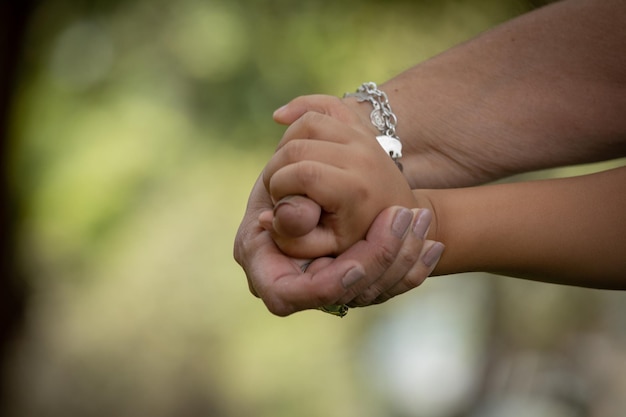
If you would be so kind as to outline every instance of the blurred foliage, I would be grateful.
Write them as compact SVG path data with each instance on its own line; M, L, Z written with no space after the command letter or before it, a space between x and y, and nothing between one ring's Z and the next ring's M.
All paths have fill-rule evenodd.
M519 0L374 1L200 0L119 0L41 1L31 21L15 115L12 184L22 200L21 261L32 282L27 331L14 355L12 377L15 416L301 416L337 415L367 417L399 413L389 399L369 385L369 379L385 381L384 372L369 374L372 357L360 346L398 311L440 295L436 282L424 286L424 290L382 307L356 311L342 321L313 311L282 319L272 317L248 291L244 274L232 259L232 243L249 191L284 129L271 121L272 110L298 95L318 92L339 95L366 80L383 81L414 64L528 9L529 4ZM477 390L491 317L484 301L493 281L477 276L465 282L471 297L443 298L450 333L437 333L423 323L423 340L451 340L460 345L457 353L469 367L462 380ZM457 396L433 405L421 415L435 416L468 406L465 384ZM610 331L624 327L623 317L601 315ZM604 302L599 293L573 291L576 297ZM513 294L544 290L524 282ZM509 320L519 329L533 328L515 315ZM444 287L459 288L446 279L440 281ZM554 297L541 304L550 311ZM470 313L453 309L464 304ZM399 337L386 334L377 341ZM465 318L476 319L468 328ZM509 294L512 304L520 298Z
M382 80L510 16L510 6L496 1L467 2L383 3L302 2L297 5L286 1L244 2L186 0L173 3L164 1L88 2L43 2L34 16L16 127L19 143L14 157L16 186L29 201L28 208L34 212L26 215L34 222L48 222L35 226L43 235L64 234L63 242L42 246L54 248L55 252L91 250L90 245L103 241L101 237L149 193L160 187L163 176L186 165L185 158L210 158L218 148L231 147L241 153L272 149L283 129L271 122L270 112L297 95L314 92L340 94L365 79ZM57 254L50 260L65 259Z

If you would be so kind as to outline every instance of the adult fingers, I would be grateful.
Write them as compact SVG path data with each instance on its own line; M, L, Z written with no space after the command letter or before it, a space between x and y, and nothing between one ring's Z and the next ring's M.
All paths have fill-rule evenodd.
M425 236L432 220L432 212L427 209L415 209L411 211L414 213L413 220L402 242L402 247L390 266L376 279L371 282L369 286L356 295L352 300L348 301L351 306L365 306L370 304L382 294L387 292L405 277L414 267L418 259L424 245ZM426 274L422 280L426 278Z
M316 308L323 305L331 304L343 295L346 290L341 284L340 277L347 273L347 269L354 268L351 264L340 265L334 269L339 278L331 275L313 276L313 272L334 261L331 257L317 259L310 263L310 267L304 273L302 268L310 262L305 259L297 259L286 255L278 249L271 237L270 232L257 227L250 227L243 225L243 229L236 239L235 248L235 259L241 266L245 273L250 291L262 300L270 312L279 316L286 316L301 310Z
M387 290L382 292L373 300L372 304L377 304L388 301L389 299L409 291L421 285L424 281L432 272L435 268L445 248L442 243L430 240L426 240L419 255L419 259L415 262L407 273L393 286Z
M264 231L256 235L247 248L242 265L249 280L253 293L258 294L272 313L281 316L285 316L301 310L317 308L325 305L338 304L347 299L351 300L385 273L393 265L401 251L403 242L413 218L413 211L399 207L390 207L382 212L374 221L365 239L358 242L337 258L320 258L313 261L303 274L300 269L304 262L290 258L281 253L273 243L268 232Z
M336 279L339 275L337 270L350 271L352 275L340 278L346 288L346 292L332 304L346 303L352 300L382 276L394 263L401 250L403 241L413 219L413 211L395 205L384 210L375 218L364 240L358 242L344 252L331 264L317 273L317 276L325 277L330 276ZM353 265L352 269L347 266Z

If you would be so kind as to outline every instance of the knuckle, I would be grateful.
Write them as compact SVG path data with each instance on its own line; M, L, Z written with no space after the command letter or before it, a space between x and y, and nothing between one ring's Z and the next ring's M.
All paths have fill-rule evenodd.
M277 316L281 317L285 317L297 311L291 306L274 298L267 298L263 300L269 312Z
M284 155L287 160L291 163L303 160L307 154L308 145L307 141L299 140L295 139L295 140L289 142L282 147L281 151Z
M237 233L234 242L233 252L233 256L236 262L247 272L246 261L251 253L255 252L256 243L249 231L242 227L241 227Z
M411 289L415 288L419 286L426 280L427 276L420 270L418 271L412 270L407 273L403 279L406 289Z
M381 304L387 301L393 297L386 292L382 292L377 298L372 301L372 304Z
M346 304L353 307L356 306L355 301L358 297L359 295L356 289L352 288L347 290L345 294L336 301L337 304Z
M316 294L315 298L317 306L321 306L335 304L337 303L340 297L337 293L336 289L332 287L328 286L328 287L323 288Z
M353 186L348 190L351 200L356 201L367 202L371 200L372 191L370 189L370 184L363 183L358 181L353 181Z
M375 299L382 293L382 289L375 285L372 285L359 296L356 300L359 304L364 306L372 304Z
M295 164L295 175L298 182L306 189L318 183L322 174L318 165L307 161L301 161L296 163Z
M376 261L383 271L389 268L393 264L397 257L398 253L394 248L387 245L381 245L375 257Z
M320 121L327 117L325 114L319 112L313 111L308 111L301 117L301 121L303 125L307 126L310 129L314 129L318 125Z
M365 293L361 293L355 297L349 302L349 306L354 307L364 307L368 305L369 305L369 298Z
M315 138L318 134L319 128L328 116L322 113L314 111L308 111L301 116L296 122L296 130L302 137L295 137L292 139L304 139Z
M397 261L402 265L409 266L409 268L411 267L418 261L419 257L419 253L418 251L410 250L401 250L397 257Z

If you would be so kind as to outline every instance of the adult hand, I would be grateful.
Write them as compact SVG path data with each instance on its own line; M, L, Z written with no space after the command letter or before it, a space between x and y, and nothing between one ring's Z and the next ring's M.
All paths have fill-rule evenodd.
M280 316L285 316L301 310L312 309L331 304L348 304L352 306L362 306L385 301L420 285L435 267L438 257L431 255L442 252L442 244L422 239L431 213L426 210L410 210L399 207L391 207L381 212L372 225L365 239L358 242L337 258L320 258L310 261L287 257L276 247L268 232L259 225L258 215L274 206L260 179L253 188L245 215L236 236L233 256L245 271L251 292L262 299L270 312Z

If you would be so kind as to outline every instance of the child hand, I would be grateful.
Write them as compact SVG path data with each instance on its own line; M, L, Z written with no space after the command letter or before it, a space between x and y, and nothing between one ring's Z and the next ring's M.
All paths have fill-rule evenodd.
M364 237L372 221L384 208L394 205L415 207L416 203L407 181L389 156L380 146L372 133L323 114L308 111L288 128L275 154L266 166L263 176L264 184L275 205L287 196L307 196L321 206L319 220L314 229L307 233L314 221L315 209L301 198L293 201L302 203L302 223L281 216L281 204L277 205L273 212L264 212L259 218L262 227L270 231L276 243L283 252L293 257L308 258L339 254L356 242ZM289 200L283 200L283 205L289 204Z

